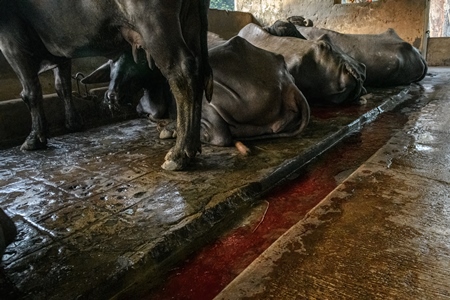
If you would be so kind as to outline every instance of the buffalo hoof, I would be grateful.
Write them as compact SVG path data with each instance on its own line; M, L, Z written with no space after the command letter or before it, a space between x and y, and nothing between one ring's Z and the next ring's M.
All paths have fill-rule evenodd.
M0 260L7 246L14 241L15 237L17 234L17 230L15 225L11 219L4 213L2 209L0 209Z
M35 132L32 132L26 139L25 141L20 148L22 150L33 150L46 149L47 145L47 139L45 136L36 134Z
M180 171L185 170L186 167L189 163L189 159L187 158L184 159L174 160L169 159L164 162L161 167L165 170L170 171Z
M182 171L184 168L183 163L179 164L181 163L174 161L170 160L166 160L162 165L161 167L165 170L170 171Z
M186 168L189 164L191 160L188 156L184 155L182 157L178 157L174 154L172 150L171 150L166 154L165 161L161 167L166 170L169 171L181 171L186 169Z
M162 129L161 130L159 136L160 139L167 139L176 138L176 131L171 131L165 128L164 128Z
M160 132L159 137L161 139L167 139L176 138L177 136L177 131L176 133L177 126L176 121L170 120L159 120L157 124L157 130Z

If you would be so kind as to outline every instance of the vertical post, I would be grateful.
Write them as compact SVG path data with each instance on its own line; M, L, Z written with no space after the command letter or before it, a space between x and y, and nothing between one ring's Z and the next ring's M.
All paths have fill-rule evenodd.
M430 7L430 1L432 0L425 0L425 7L423 21L424 19L423 26L424 24L423 30L420 48L419 50L421 51L423 57L427 60L427 51L429 32L429 27Z

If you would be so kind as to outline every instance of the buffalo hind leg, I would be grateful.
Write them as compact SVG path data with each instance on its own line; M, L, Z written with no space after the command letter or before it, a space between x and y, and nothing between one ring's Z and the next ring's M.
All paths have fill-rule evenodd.
M67 60L57 65L59 66L53 69L55 81L55 88L58 95L60 99L64 101L65 115L65 124L66 128L70 131L80 131L83 127L83 122L81 117L78 113L74 106L72 98L71 71L71 60Z

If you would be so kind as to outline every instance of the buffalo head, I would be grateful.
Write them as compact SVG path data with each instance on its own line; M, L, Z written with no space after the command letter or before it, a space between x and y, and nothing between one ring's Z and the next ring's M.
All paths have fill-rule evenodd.
M240 31L238 35L244 38L256 46L274 53L281 54L284 58L289 71L294 78L297 86L304 95L310 104L326 103L335 104L339 104L348 103L357 100L361 94L365 92L363 85L365 78L365 66L343 52L339 48L332 44L329 38L325 35L318 40L305 40L293 37L275 36L270 34L262 28L254 24L248 24Z
M303 39L307 39L297 30L295 25L289 22L278 20L275 23L270 26L264 27L264 31L265 30L269 33L276 36L288 36L295 37Z
M313 21L309 19L307 19L301 16L290 16L292 17L288 17L287 20L288 22L298 26L308 27L312 27L313 25Z
M169 109L174 108L175 104L167 81L157 69L150 69L146 61L136 63L131 53L125 53L114 60L110 60L82 79L81 82L85 84L104 83L109 82L108 88L104 95L103 106L113 113L121 110L123 106L129 106L134 104L139 101L137 108L138 113L146 113L150 119L160 119L168 117ZM141 103L151 103L153 106L143 108ZM152 99L152 101L141 100L143 99ZM141 97L140 101L136 96Z
M308 95L308 101L316 103L321 102L325 103L340 104L348 103L357 100L360 96L367 92L363 86L366 75L366 70L365 65L357 61L342 51L330 41L328 37L324 35L312 44L312 46L305 54L302 60L301 73L303 77L299 86L303 93Z

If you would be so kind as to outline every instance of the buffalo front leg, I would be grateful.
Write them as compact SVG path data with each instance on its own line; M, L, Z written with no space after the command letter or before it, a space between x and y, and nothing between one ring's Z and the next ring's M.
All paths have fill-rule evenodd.
M47 123L44 112L42 102L43 100L41 86L37 75L30 81L22 82L23 87L23 91L21 92L21 96L23 100L26 104L29 109L31 117L32 128L30 133L22 145L20 149L23 150L32 150L45 149L47 144L47 134L48 132Z
M167 80L175 99L177 110L177 120L176 143L166 156L166 160L161 167L167 170L183 170L201 149L200 138L200 130L201 108L203 93L206 87L205 74L209 70L206 39L207 23L207 4L210 0L179 1L155 0L148 2L155 6L156 13L149 18L145 15L138 19L146 20L135 24L135 30L128 28L122 28L122 34L131 44L134 52L141 47L145 50L150 67L153 61ZM208 86L212 87L212 77L208 76ZM132 1L123 1L128 4Z
M201 105L203 93L202 82L199 77L199 69L194 58L189 57L182 60L181 65L182 72L173 71L168 73L167 77L176 101L177 113L177 134L176 142L174 146L165 157L165 161L161 168L168 170L183 170L201 149L200 138Z
M38 75L41 66L41 62L38 54L41 49L42 45L34 41L33 37L27 29L22 20L17 17L16 14L7 13L2 15L0 23L0 50L16 74L21 83L22 87L21 97L26 104L30 112L32 125L31 132L22 145L20 149L27 150L32 150L45 148L47 143L47 124L44 113L42 101L43 101L41 86Z
M45 149L47 144L47 134L48 132L47 123L44 112L42 103L43 99L39 81L36 75L36 81L32 87L26 86L25 84L23 91L21 92L21 96L23 100L26 104L29 109L31 117L31 131L27 138L21 146L20 150L32 150Z
M55 88L58 95L60 99L64 101L65 117L65 125L68 130L73 131L80 131L83 126L83 122L81 117L78 113L74 106L72 98L71 71L71 61L67 60L57 65L59 66L53 69L55 81Z
M38 75L38 66L31 57L19 51L10 53L8 50L15 50L12 46L10 49L4 50L2 49L6 58L16 73L21 83L22 87L21 97L29 109L31 117L31 124L32 128L30 133L21 147L21 150L34 150L46 148L47 142L47 123L44 112L42 103L43 99L40 81Z

